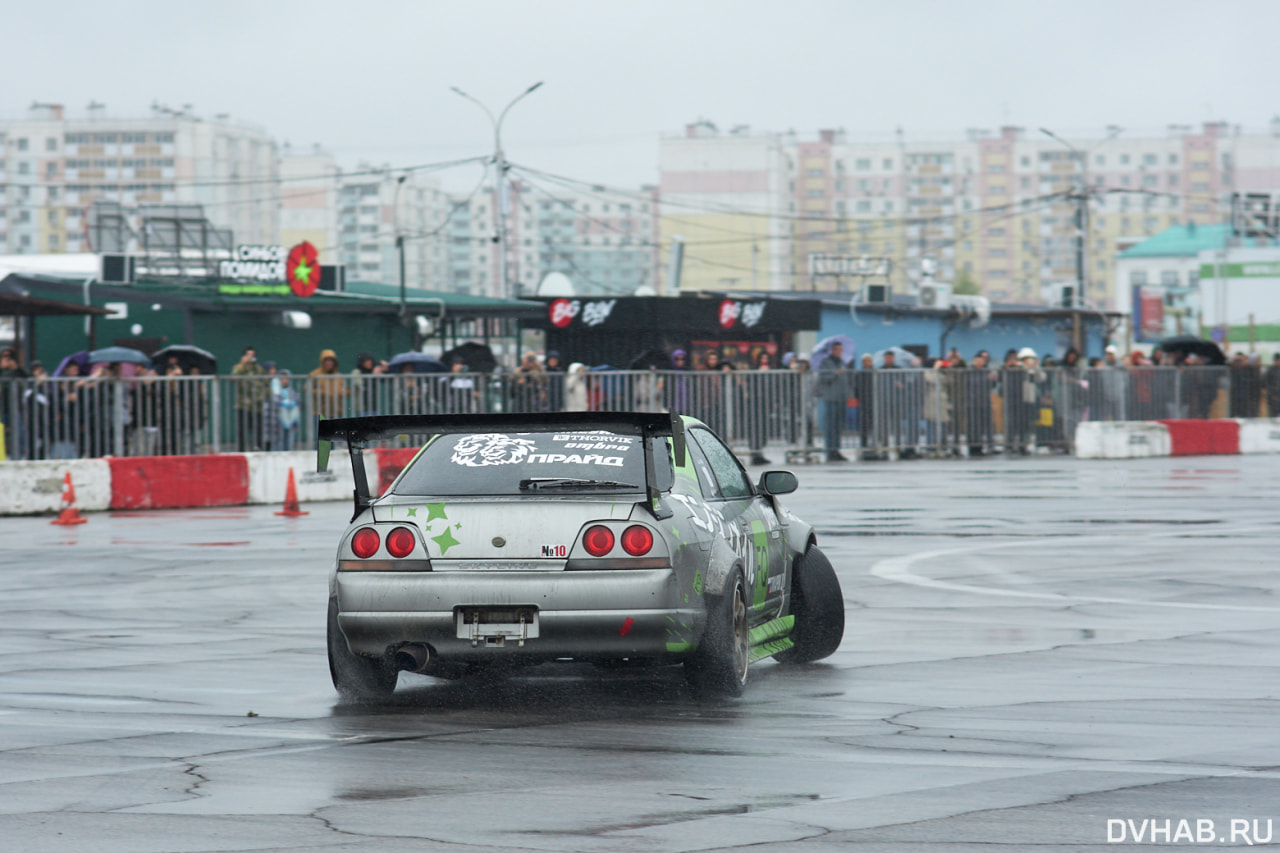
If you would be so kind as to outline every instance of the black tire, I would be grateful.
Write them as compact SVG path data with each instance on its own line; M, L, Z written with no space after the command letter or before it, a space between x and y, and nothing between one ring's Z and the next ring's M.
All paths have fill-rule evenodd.
M741 570L736 568L726 583L725 593L719 596L708 596L707 620L703 635L694 653L685 663L686 677L697 696L709 698L737 697L741 695L746 684L750 651L749 622L745 584Z
M398 673L388 660L364 657L351 652L338 624L338 610L336 600L330 600L328 609L327 642L329 664L332 682L340 695L347 699L366 701L382 700L392 696L398 679Z
M792 664L808 663L828 657L836 651L842 641L845 621L845 611L842 591L836 574L825 554L815 546L811 546L794 564L791 583L791 612L795 617L795 623L790 636L794 644L792 648L775 654L774 658L781 662Z

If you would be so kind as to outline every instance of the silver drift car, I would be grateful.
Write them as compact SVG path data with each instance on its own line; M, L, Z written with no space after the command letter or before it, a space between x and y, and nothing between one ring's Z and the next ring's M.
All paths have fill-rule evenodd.
M340 541L329 585L328 652L333 684L346 698L375 699L392 694L401 670L448 678L494 669L569 660L605 664L684 665L689 683L700 696L740 696L752 661L770 656L792 664L817 660L834 653L844 634L844 602L837 578L808 524L791 514L778 498L797 489L796 477L788 471L766 471L754 485L733 453L706 425L692 418L664 414L575 412L519 415L383 416L321 421L320 469L326 467L331 441L345 441L353 460L355 515ZM372 497L360 454L371 440L420 435L425 443L381 497Z

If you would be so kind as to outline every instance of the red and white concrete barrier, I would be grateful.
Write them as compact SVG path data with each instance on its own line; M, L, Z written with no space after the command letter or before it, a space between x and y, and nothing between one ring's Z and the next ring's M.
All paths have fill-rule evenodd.
M1245 454L1264 453L1280 453L1280 418L1254 419L1241 421L1239 441L1240 445L1240 452Z
M74 460L14 462L0 463L0 515L55 513L62 509L62 493L66 474L70 472L76 492L77 506L80 510L103 510L111 508L111 475L108 461L101 459L76 459Z
M1127 422L1084 422L1078 425L1075 437L1075 455L1081 458L1132 458L1158 456L1229 455L1257 453L1280 453L1280 418L1261 419L1166 420Z
M315 451L32 461L11 461L0 464L0 516L47 513L60 511L64 477L70 472L76 491L78 509L84 511L226 506L283 502L290 468L294 470L299 502L351 499L354 482L349 454L340 450L331 455L327 473L317 473ZM418 448L374 449L362 455L370 489L380 495L414 456Z
M59 512L64 478L70 472L76 490L78 510L86 511L222 506L280 503L284 499L289 469L294 469L299 501L349 500L354 486L349 455L339 450L331 455L328 473L315 472L315 451L0 462L0 516ZM1076 455L1081 458L1129 458L1168 456L1280 453L1280 418L1264 419L1172 420L1136 422L1085 422L1078 425L1075 438ZM418 451L414 448L371 450L362 456L371 491L381 495Z

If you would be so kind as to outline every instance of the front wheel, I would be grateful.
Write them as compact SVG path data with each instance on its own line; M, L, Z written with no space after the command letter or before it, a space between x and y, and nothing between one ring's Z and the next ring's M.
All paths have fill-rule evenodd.
M835 652L843 637L845 613L842 591L836 574L825 554L815 546L811 546L795 563L791 583L791 612L796 620L790 636L794 646L773 656L777 661L788 663L807 663L827 657Z
M336 600L330 600L328 611L327 638L328 656L332 682L341 696L348 699L367 701L386 699L393 694L398 678L398 673L387 660L370 658L352 653L338 623L338 610Z
M736 697L742 694L747 678L750 648L749 629L745 584L740 570L735 570L722 595L708 598L707 620L703 635L692 657L686 661L686 676L696 695L707 697Z

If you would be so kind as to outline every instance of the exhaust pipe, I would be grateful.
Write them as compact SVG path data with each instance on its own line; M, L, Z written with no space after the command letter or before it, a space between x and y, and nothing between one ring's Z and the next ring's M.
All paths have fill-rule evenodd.
M394 658L397 669L410 672L419 673L425 668L430 660L430 650L425 644L411 643L400 647L396 652Z

